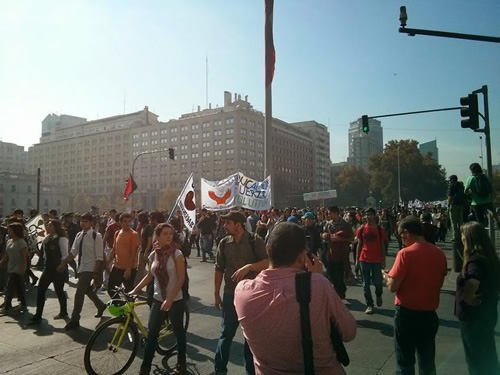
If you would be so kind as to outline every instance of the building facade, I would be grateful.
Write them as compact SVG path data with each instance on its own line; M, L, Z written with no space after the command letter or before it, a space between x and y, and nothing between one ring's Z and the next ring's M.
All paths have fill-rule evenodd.
M437 139L432 141L419 144L419 149L420 153L424 156L430 153L430 157L438 163L439 163L439 157L437 143Z
M307 121L303 122L299 122L291 123L291 125L306 131L313 142L313 166L314 170L313 177L312 191L325 191L331 189L330 172L330 167L331 163L330 156L330 135L327 127L326 126L315 121Z
M381 122L375 119L369 119L369 134L363 133L362 120L360 117L358 120L350 123L348 135L349 155L347 160L349 164L358 166L368 171L370 159L371 155L377 154L383 152L383 129L381 125Z
M10 216L15 209L19 208L23 210L26 217L31 209L36 208L37 202L37 177L33 174L1 172L0 175L0 216ZM46 212L51 209L56 209L60 214L68 209L68 193L62 188L58 188L50 186L42 186L40 190L40 200L39 204L41 212Z
M4 142L0 141L0 172L22 173L26 173L28 166L28 152L24 150L24 147L11 143Z
M162 122L146 107L139 112L66 126L42 134L41 142L29 148L29 165L32 171L41 168L42 182L48 181L67 190L71 196L84 193L94 198L105 197L111 202L121 197L126 179L131 172L138 186L139 206L149 209L158 209L162 192L169 189L179 192L190 173L194 173L195 185L199 190L199 178L218 180L239 171L250 177L262 180L264 176L264 116L261 112L254 110L247 97L235 94L233 99L231 93L224 92L224 107L206 109L181 115L178 119ZM273 175L275 179L275 202L276 206L286 204L289 199L312 189L314 176L314 141L308 132L277 119L273 119ZM167 149L171 147L175 149L175 161L169 160Z

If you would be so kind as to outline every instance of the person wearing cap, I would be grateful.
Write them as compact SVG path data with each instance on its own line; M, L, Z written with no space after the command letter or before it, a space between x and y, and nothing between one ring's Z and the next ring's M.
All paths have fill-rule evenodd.
M214 278L214 296L216 309L222 310L222 328L215 355L215 374L227 374L227 365L232 341L239 324L234 304L234 291L238 283L242 280L255 278L259 272L267 268L269 264L264 242L259 236L252 235L245 229L246 219L245 215L239 211L231 211L227 214L221 216L224 221L224 226L228 235L220 241L217 249ZM245 369L247 374L255 374L253 357L246 340L244 346ZM220 291L223 278L225 283L223 297L221 300Z
M312 212L308 211L302 217L303 222L306 235L306 249L308 253L312 253L317 257L321 248L321 242L320 233L317 226L315 225L316 221L316 217Z
M329 242L329 250L326 257L328 262L326 267L329 279L332 282L337 293L341 299L345 299L347 287L345 283L345 278L350 279L352 275L349 259L350 245L354 238L354 234L351 225L344 220L341 215L340 210L337 206L329 206L327 212L330 220L323 234L323 239Z
M74 301L74 306L71 318L65 328L67 330L78 328L85 295L89 297L97 309L95 317L100 318L106 308L106 304L100 300L91 284L92 280L98 280L102 261L103 263L103 242L100 233L94 232L92 228L93 222L93 217L91 213L87 213L81 216L80 224L83 231L78 233L68 256L63 260L57 269L60 273L64 271L69 262L78 257L78 281Z

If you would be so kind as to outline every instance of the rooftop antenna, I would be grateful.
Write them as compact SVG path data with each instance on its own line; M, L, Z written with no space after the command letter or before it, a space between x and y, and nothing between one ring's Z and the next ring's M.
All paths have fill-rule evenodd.
M124 94L123 105L123 114L127 113L126 112L126 90L124 90Z

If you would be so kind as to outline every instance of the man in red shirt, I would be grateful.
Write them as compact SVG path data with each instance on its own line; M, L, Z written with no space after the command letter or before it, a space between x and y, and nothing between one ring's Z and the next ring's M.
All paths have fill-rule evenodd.
M394 333L396 360L396 374L415 374L415 350L418 352L420 374L436 374L435 361L435 338L438 328L439 322L436 310L439 305L440 290L447 272L447 262L444 253L436 246L425 241L422 225L416 217L407 217L399 223L398 232L406 247L399 251L391 271L385 276L389 290L396 294L395 299L396 310L394 318Z
M355 235L358 239L356 269L361 268L363 284L364 295L367 307L364 313L373 314L374 310L374 303L370 287L372 281L375 286L375 293L377 306L382 306L382 295L383 291L382 284L382 270L385 266L385 244L387 237L385 230L376 224L375 210L370 208L365 212L367 223L358 228Z

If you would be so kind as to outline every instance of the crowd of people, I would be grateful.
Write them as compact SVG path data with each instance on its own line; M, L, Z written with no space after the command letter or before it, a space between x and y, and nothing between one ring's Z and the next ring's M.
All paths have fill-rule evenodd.
M232 341L240 323L245 337L244 350L246 374L302 374L314 369L315 374L342 374L346 358L343 344L356 337L356 320L344 302L351 282L358 280L362 283L366 315L374 314L383 303L383 280L390 292L395 293L394 342L397 374L414 374L416 352L420 374L435 374L435 339L439 324L437 313L441 288L448 271L445 253L434 244L448 240L447 232L451 229L451 241L461 243L460 267L457 271L455 314L459 322L466 361L471 374L500 374L494 335L500 286L500 261L485 229L485 214L497 220L490 207L474 207L471 216L464 211L462 197L472 185L468 182L460 189L455 175L450 178L449 208L425 206L417 208L397 207L378 210L371 208L274 208L264 212L236 209L220 214L201 208L194 231L186 231L180 211L170 214L165 211L120 213L112 208L103 215L64 213L59 217L54 210L42 215L34 229L25 228L26 218L20 209L0 225L0 291L5 296L1 313L26 312L26 286L36 287L36 311L29 320L31 325L41 324L47 289L52 283L61 308L55 319L66 320L65 330L78 329L85 295L96 305L95 318L102 317L107 307L96 292L106 290L111 298L116 298L116 286L123 286L126 292L139 295L145 287L150 300L148 336L140 374L150 374L158 333L167 312L178 344L176 374L186 374L186 336L182 322L186 302L189 298L189 283L187 261L194 246L201 263L214 262L214 306L222 311L222 329L215 351L214 368L216 374L226 374ZM307 285L308 314L299 313L298 295L303 293L297 281L304 270L312 273ZM69 315L64 289L71 273L77 278L73 308ZM393 268L386 270L386 258L392 237L399 244ZM31 230L45 237L39 245L30 239ZM37 267L42 271L39 280L30 267ZM20 306L12 307L15 296ZM39 261L32 265L35 254ZM308 340L314 344L306 349Z

